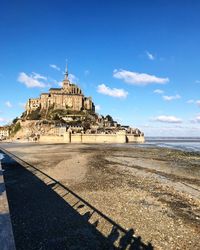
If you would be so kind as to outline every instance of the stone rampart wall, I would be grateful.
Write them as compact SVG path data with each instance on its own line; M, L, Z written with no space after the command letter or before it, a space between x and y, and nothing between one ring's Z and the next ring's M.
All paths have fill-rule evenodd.
M145 141L145 140L144 136L137 136L130 134L131 135L126 135L127 137L127 142L131 142L130 143L132 142L135 143L144 143Z
M69 139L71 139L71 143L82 143L82 134L71 134L71 138Z
M82 143L124 143L126 142L126 138L125 134L83 134L82 137Z
M54 136L48 135L50 136L46 135L42 135L44 136L40 136L39 142L44 143L66 143L65 139L64 141L64 136Z
M137 137L133 135L127 135L122 133L116 134L75 134L65 133L64 136L52 136L48 135L44 136L40 136L39 142L44 143L119 143L134 142L143 143L144 141L144 136L141 136Z

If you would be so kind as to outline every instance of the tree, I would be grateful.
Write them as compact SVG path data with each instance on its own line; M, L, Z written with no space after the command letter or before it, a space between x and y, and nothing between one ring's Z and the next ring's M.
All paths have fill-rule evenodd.
M18 121L18 117L15 117L17 118L13 119L12 123L14 124Z
M113 122L113 118L109 115L106 116L106 117L108 121Z
M33 120L39 120L41 118L40 109L37 109L33 111L28 115L28 119Z

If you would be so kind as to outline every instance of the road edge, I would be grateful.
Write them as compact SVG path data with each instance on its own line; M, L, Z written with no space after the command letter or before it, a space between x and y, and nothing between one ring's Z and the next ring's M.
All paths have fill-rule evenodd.
M0 151L0 237L1 249L4 250L16 250L14 238L12 225L10 216L10 212L8 202L6 190L3 173L4 171L2 170L1 161L3 159L1 156L2 154L2 157L4 153L3 152L1 153Z

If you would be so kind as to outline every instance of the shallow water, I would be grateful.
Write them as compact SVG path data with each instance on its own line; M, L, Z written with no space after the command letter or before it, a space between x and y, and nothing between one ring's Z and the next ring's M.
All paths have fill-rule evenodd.
M139 146L144 147L150 147L154 146L159 147L171 148L189 152L200 152L200 138L193 138L175 137L148 137L147 136L146 141L144 144L140 144Z

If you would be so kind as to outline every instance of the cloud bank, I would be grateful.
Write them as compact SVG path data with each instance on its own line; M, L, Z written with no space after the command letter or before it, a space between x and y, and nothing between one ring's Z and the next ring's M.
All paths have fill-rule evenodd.
M8 108L12 108L13 107L10 101L6 101L5 104Z
M200 100L197 100L196 103L200 108Z
M149 53L151 52L146 51L146 54L149 60L155 60L155 56L154 58L153 54Z
M100 84L102 85L98 85L97 92L102 94L118 98L126 98L128 94L128 92L126 92L126 91L122 89L112 88L109 87L104 84Z
M144 73L141 73L129 71L121 69L119 70L115 69L113 72L113 77L118 79L122 79L125 82L130 84L139 86L143 86L155 83L156 84L164 84L168 82L169 82L169 78L162 78L152 75Z
M43 82L40 80L47 80L47 78L43 76L42 76L39 74L33 72L33 73L29 75L23 72L21 72L21 74L20 72L17 80L19 80L17 81L25 85L26 87L31 88L37 87L42 88L46 87L47 85Z
M153 121L156 121L166 123L182 123L182 121L179 117L178 119L176 116L160 115L162 116L158 116L153 119Z
M196 102L192 99L191 99L186 102L186 103L190 104Z
M200 114L198 115L192 120L190 121L193 123L200 123Z
M163 90L157 89L153 91L155 92L153 93L159 94L163 94L165 92Z
M6 122L6 119L1 117L0 118L0 122Z
M54 64L50 64L49 66L54 69L58 71L62 71L61 70L58 66Z
M79 80L75 75L71 74L70 73L68 77L70 81L75 83L79 81Z
M169 101L179 99L181 98L181 96L177 94L178 95L172 96L166 96L168 95L163 96L163 98L165 101Z
M189 100L185 103L191 104L195 104L200 107L200 100L197 100L191 99Z
M2 117L0 117L0 122L3 126L3 124L8 124L6 123L11 122L7 119Z

